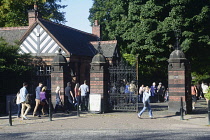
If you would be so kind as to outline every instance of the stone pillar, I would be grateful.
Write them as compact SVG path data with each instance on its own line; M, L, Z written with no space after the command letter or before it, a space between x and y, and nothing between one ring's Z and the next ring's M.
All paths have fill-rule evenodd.
M169 97L169 101L168 106L169 111L177 113L180 112L181 100L181 96L183 99L184 111L185 109L186 113L190 113L192 110L191 87L191 78L190 67L189 63L185 57L184 53L180 50L174 50L170 55L170 57L168 61L169 62L168 71L168 79Z
M61 50L59 50L59 53L54 58L52 63L51 80L51 100L54 107L55 107L56 101L56 96L55 91L57 86L60 86L61 90L62 102L64 105L64 94L65 84L67 83L66 79L67 81L67 74L66 76L67 70L67 61L65 57L61 54Z
M107 69L107 65L105 57L104 58L103 54L97 53L93 58L91 63L90 78L90 94L100 94L101 96L101 112L99 113L103 113L108 111L108 103L107 98L108 92L108 88L107 73L108 75Z

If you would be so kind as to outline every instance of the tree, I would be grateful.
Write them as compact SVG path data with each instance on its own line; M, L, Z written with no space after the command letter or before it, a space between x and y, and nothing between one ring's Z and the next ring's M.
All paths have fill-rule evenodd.
M18 49L19 49L18 45L9 45L6 41L1 38L0 39L0 96L5 96L8 94L15 94L19 90L22 85L23 82L28 80L30 77L30 71L34 69L33 68L32 66L29 66L31 59L31 58L30 54L22 54L24 55L18 54Z
M27 11L33 9L33 6L35 2L38 4L38 9L41 14L42 14L42 18L51 20L58 23L62 23L66 22L65 19L64 15L65 13L64 12L60 12L59 10L66 7L66 5L60 5L56 3L62 1L60 0L0 0L0 27L9 27L22 26L26 26L28 23L28 18Z
M92 24L94 20L98 19L102 29L102 39L117 39L119 43L122 54L126 53L134 55L139 54L140 69L141 78L145 80L145 78L151 77L155 80L166 80L167 72L167 60L170 54L173 50L173 47L176 41L175 38L174 31L178 29L182 30L180 39L181 48L185 53L187 58L191 63L193 75L210 75L209 71L210 67L206 64L210 59L209 55L210 51L209 47L210 43L210 22L210 1L202 0L198 1L194 0L160 0L162 1L149 0L94 0L93 6L90 10L90 14L89 19Z
M0 38L0 72L13 72L17 74L18 75L23 75L21 74L27 71L31 69L30 68L28 65L29 64L31 59L29 58L31 57L30 54L22 54L22 55L18 53L18 51L19 47L16 45L9 45L4 39Z

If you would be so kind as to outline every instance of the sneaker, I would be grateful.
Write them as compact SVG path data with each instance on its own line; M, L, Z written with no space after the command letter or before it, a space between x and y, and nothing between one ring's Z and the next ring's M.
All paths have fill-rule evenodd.
M22 120L28 120L28 119L25 115L24 117L23 115Z
M150 116L150 119L154 119L154 117L152 116Z
M33 117L38 116L35 114L33 114Z
M41 117L39 114L38 117Z
M141 116L139 115L137 115L140 120L141 118Z

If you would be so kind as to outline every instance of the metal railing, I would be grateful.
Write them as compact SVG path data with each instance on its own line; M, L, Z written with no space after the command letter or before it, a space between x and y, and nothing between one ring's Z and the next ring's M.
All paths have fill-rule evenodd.
M119 94L117 95L110 95L110 99L109 100L110 104L110 108L111 110L126 111L138 111L138 95L133 95L131 96L123 94Z

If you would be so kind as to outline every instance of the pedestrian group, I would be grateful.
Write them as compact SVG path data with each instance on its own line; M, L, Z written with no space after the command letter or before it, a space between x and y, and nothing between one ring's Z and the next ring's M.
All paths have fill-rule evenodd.
M87 84L85 79L83 85L79 85L79 83L76 83L73 91L72 92L71 84L72 83L68 82L64 92L65 98L63 99L61 95L61 89L59 85L56 87L55 94L55 100L54 113L57 113L58 110L68 113L79 108L79 110L84 111L88 111L89 92L89 88ZM17 94L15 100L15 102L18 106L17 115L18 118L22 118L22 120L28 120L28 119L27 115L31 108L32 101L33 95L28 93L27 89L28 85L25 81L22 87ZM41 118L41 115L47 115L46 110L46 109L49 105L46 90L47 92L47 87L42 85L44 84L41 81L36 88L35 91L35 104L33 112L33 117L37 116ZM65 106L63 106L63 101L65 101Z
M66 98L62 99L61 92L61 88L58 84L55 91L55 100L54 113L57 113L58 110L68 113L76 109L83 111L88 111L89 92L89 88L87 84L85 79L84 82L81 86L79 83L76 83L72 91L71 83L69 81L65 88L65 92L64 94ZM138 93L138 103L142 102L144 106L142 110L138 114L138 118L141 118L141 116L146 109L148 109L150 119L153 118L152 110L150 104L150 103L161 102L165 102L169 101L169 90L164 87L160 81L157 87L155 82L153 82L151 87L147 86L145 87L143 83L139 88ZM25 81L22 87L17 94L15 102L16 102L18 108L17 113L17 117L23 120L27 120L28 119L27 115L31 108L31 104L32 100L31 94L29 94L27 89L28 85ZM47 87L40 82L35 90L35 106L33 112L33 116L41 117L41 115L46 115L46 107L49 106L47 95L46 90L47 92ZM193 111L196 105L197 99L205 99L205 95L209 92L209 88L207 83L202 82L202 84L192 85L191 84L192 106ZM124 87L121 87L120 92L126 94L128 98L126 100L127 103L134 103L135 101L133 95L137 92L137 88L133 80L131 83L127 82ZM115 85L110 91L112 92L116 92ZM65 100L65 106L62 105ZM208 99L207 100L208 103Z

